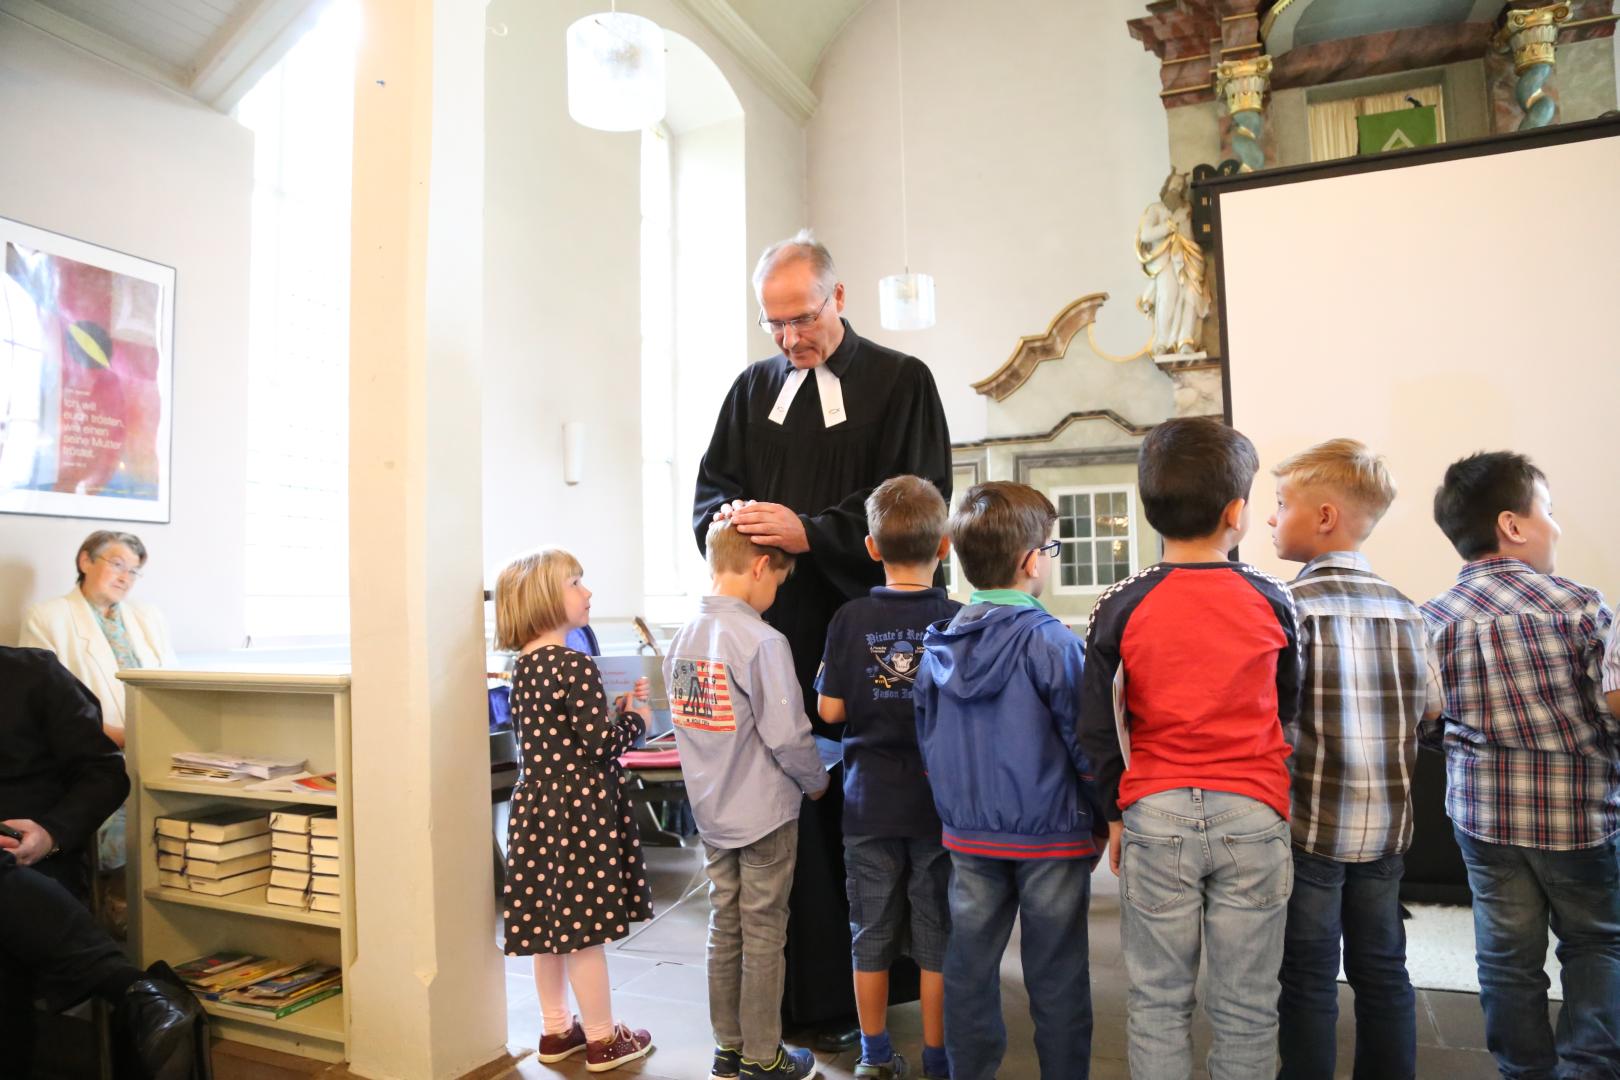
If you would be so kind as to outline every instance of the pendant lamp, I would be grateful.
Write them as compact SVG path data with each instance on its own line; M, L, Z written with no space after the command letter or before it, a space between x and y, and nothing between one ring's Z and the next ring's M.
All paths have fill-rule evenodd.
M572 23L566 32L568 107L571 118L585 127L606 131L632 131L644 129L663 119L666 109L666 57L663 31L656 23L640 16L614 11L591 14Z
M904 114L903 47L900 0L895 0L895 16L896 32L901 214L903 273L883 277L879 283L880 324L888 330L912 330L930 328L936 321L934 280L930 274L911 272L909 266L909 234Z

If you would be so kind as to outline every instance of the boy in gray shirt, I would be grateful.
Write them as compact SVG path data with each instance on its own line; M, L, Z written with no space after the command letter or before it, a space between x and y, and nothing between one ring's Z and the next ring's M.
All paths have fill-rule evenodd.
M829 783L813 740L787 639L761 618L792 569L793 558L779 549L755 544L724 520L711 526L706 546L714 583L697 616L673 638L664 668L687 793L704 846L711 907L707 964L711 1019L717 1044L711 1076L718 1080L735 1077L804 1080L817 1074L816 1060L808 1050L783 1048L780 1039L788 901L796 857L801 793L819 799Z

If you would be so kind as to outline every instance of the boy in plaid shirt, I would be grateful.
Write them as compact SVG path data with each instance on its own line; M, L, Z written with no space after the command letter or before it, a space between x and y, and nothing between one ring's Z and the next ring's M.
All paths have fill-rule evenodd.
M1276 508L1269 521L1278 557L1306 564L1288 587L1296 607L1304 671L1299 718L1287 733L1293 748L1291 825L1295 877L1288 909L1279 1003L1281 1080L1314 1080L1335 1075L1339 957L1356 996L1355 1077L1412 1080L1416 1065L1415 995L1407 973L1399 890L1414 827L1410 794L1421 720L1438 717L1442 690L1419 607L1372 571L1360 549L1393 500L1395 488L1381 458L1353 439L1337 439L1313 447L1275 466Z
M1599 592L1553 574L1560 529L1551 516L1551 497L1545 475L1520 453L1475 453L1451 465L1435 497L1435 519L1465 562L1454 587L1422 606L1440 661L1446 701L1447 806L1473 891L1477 958L1488 1045L1505 1077L1620 1076L1620 873L1615 838L1620 829L1620 726L1601 699L1603 645L1612 617ZM1557 935L1565 999L1556 1035L1549 1023L1544 962L1549 923Z

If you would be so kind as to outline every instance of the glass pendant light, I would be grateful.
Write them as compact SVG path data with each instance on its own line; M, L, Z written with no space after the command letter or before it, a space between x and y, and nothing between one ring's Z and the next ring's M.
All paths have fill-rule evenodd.
M933 326L936 320L934 279L930 274L911 272L909 266L909 233L905 142L903 56L900 0L895 0L897 66L902 249L904 272L881 278L879 284L880 324L888 330L917 330Z
M570 24L566 35L568 104L570 117L581 125L602 131L632 131L644 129L663 119L666 109L666 57L663 31L657 24L641 16L619 12L615 10L589 15Z

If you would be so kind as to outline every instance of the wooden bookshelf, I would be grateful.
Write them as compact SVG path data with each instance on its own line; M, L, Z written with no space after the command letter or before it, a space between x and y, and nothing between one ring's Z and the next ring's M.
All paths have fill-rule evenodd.
M160 959L176 965L197 956L228 949L249 951L292 962L313 959L342 966L346 979L357 949L353 921L349 678L326 667L307 671L243 672L148 670L123 670L127 699L126 754L134 792L129 815L130 943L143 966ZM239 806L244 802L263 804L265 811L284 805L332 806L336 808L343 867L342 915L268 904L264 886L222 897L159 886L152 821L163 815L191 816ZM282 1018L222 1003L205 1002L216 1036L325 1061L345 1061L349 1026L348 995L340 994ZM246 783L216 783L170 777L170 755L181 750L229 751L255 755L307 759L309 772L337 774L337 795L246 790Z

